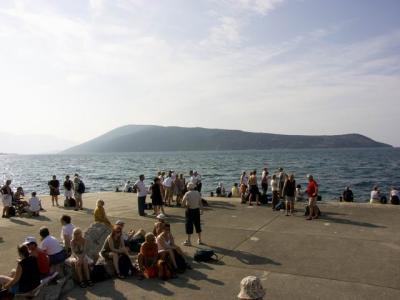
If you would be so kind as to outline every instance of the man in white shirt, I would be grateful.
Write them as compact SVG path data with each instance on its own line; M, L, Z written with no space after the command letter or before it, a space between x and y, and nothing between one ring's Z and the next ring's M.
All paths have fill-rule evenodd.
M65 261L66 257L66 253L64 249L62 247L59 242L55 237L51 236L47 227L41 227L39 233L41 237L42 241L42 242L40 246L41 249L46 252L49 257L51 266L60 264Z
M39 198L36 197L36 192L32 192L31 195L32 196L28 201L29 206L25 209L29 212L33 214L31 215L38 216L39 216L39 210L40 212L41 204Z
M197 190L200 194L201 192L202 184L201 179L201 175L196 171L194 171L190 181L195 185L195 190Z
M173 183L172 172L170 171L165 179L162 184L163 184L165 192L165 199L166 205L171 206L171 202L173 199Z
M146 216L145 209L145 203L146 197L148 193L148 189L145 185L144 180L145 180L145 176L140 174L139 179L135 184L134 187L135 189L136 187L138 199L138 211L140 216Z

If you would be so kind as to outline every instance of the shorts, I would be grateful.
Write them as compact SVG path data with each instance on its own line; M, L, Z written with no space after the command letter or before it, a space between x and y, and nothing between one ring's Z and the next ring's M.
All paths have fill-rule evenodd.
M309 206L313 206L313 208L316 204L316 201L317 197L309 197Z
M252 185L251 184L250 189L249 191L252 196L253 194L253 197L255 197L259 194L259 190L257 185Z
M67 256L66 251L64 250L61 251L53 255L49 255L50 265L56 265L62 263L66 260Z
M51 197L52 196L56 196L60 195L60 193L59 189L51 189L50 192Z
M294 203L294 197L292 196L286 196L285 198L286 202Z
M74 196L75 196L75 200L78 201L82 201L82 194L78 193L75 193Z
M172 198L173 196L173 192L171 187L165 187L165 195L166 199Z
M2 196L2 203L4 207L8 207L12 206L12 195L8 194L6 194Z
M66 198L73 198L73 191L71 190L65 190L64 194Z

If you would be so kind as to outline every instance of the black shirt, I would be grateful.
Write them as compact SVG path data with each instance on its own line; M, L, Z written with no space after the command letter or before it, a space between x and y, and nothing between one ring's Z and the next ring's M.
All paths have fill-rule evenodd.
M30 291L36 288L40 283L40 274L36 257L30 256L26 258L25 258L19 262L19 266L20 265L22 269L22 273L20 278L18 282L19 290L20 293L25 293Z

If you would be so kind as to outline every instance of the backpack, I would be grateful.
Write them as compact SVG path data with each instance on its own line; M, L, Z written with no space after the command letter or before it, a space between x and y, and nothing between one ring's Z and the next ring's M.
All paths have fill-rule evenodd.
M194 260L198 262L203 262L216 261L218 260L218 256L215 254L214 250L210 249L197 249L194 255Z
M163 280L167 280L171 278L172 278L172 273L166 261L162 260L158 260L157 264L158 270L158 277Z
M132 268L132 264L129 257L127 255L123 254L121 255L120 256L118 262L120 274L121 275L126 277L129 276L129 272Z
M91 272L90 277L94 282L99 282L107 280L111 277L110 276L107 272L104 265L100 264L96 265L95 264Z
M82 180L81 182L80 180L78 187L77 191L79 191L77 192L81 194L85 193L85 185Z

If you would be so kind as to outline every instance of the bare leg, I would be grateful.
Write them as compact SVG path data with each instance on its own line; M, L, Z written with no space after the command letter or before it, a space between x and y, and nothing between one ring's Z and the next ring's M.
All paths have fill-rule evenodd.
M83 266L83 273L84 277L86 280L90 280L90 275L88 263L85 259L83 262L82 268Z
M113 265L116 272L119 277L120 274L118 260L119 262L119 255L116 253L111 253L111 254L113 261Z
M58 196L56 196L58 195L54 196L56 202L56 206L59 206L58 201Z
M81 283L83 281L82 270L82 262L78 261L77 260L74 264L76 273L78 278L79 283Z
M289 214L289 205L290 207L289 201L286 201L285 204L286 216L290 215Z

